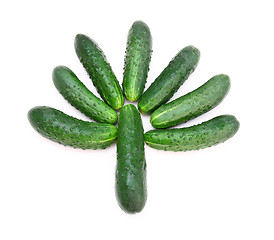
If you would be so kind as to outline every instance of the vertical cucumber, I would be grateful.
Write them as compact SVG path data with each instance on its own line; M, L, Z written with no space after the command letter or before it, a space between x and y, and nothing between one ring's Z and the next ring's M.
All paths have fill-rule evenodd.
M123 85L123 91L126 98L127 99L132 102L138 100L142 94L147 80L147 76L149 69L149 65L151 58L151 52L152 44L151 35L150 31L148 27L144 22L140 21L135 21L128 33L126 53L124 62Z
M230 80L228 76L223 74L220 74L213 77L204 84L195 90L187 94L159 107L158 109L153 112L150 118L151 123L154 128L164 128L176 125L187 121L201 115L217 106L224 98L227 94L229 90L230 86Z
M151 113L155 110L160 106L168 101L185 81L189 76L195 69L199 61L200 53L198 49L192 46L187 46L180 51L170 62L168 65L155 80L143 94L140 99L138 103L138 109L143 113L147 114Z
M130 104L123 107L120 111L118 122L117 149L116 183L116 194L119 205L126 213L136 213L141 211L145 205L147 196L146 183L146 165L144 149L144 135L142 123L140 115L135 106Z
M121 108L124 103L124 99L123 95L122 90L117 79L112 70L110 65L107 60L103 52L99 47L95 41L86 36L82 34L78 34L75 38L75 50L77 55L90 77L99 94L106 103L114 109L117 110Z
M206 148L223 142L234 136L238 130L240 125L236 118L231 115L221 115L210 120L197 125L185 128L169 129L158 129L149 131L145 133L145 142L151 147L159 150L172 151L185 151L196 150Z
M117 134L117 129L114 125L105 123L98 123L83 121L67 115L60 111L49 107L43 106L41 107L35 107L31 109L28 113L28 118L30 123L35 130L43 136L51 140L66 146L70 146L74 148L89 149L103 149L109 146L116 140Z
M52 75L54 84L57 89L64 98L73 106L92 119L99 122L111 123L112 124L116 122L118 117L116 112L104 102L97 97L91 92L85 86L70 69L64 66L59 66L54 68Z

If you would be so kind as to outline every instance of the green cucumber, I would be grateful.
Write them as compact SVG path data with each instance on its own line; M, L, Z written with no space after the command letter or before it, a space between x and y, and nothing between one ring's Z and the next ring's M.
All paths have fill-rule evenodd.
M28 113L28 118L30 123L35 130L43 136L51 140L66 146L70 146L74 148L89 149L103 149L109 146L116 140L117 134L117 129L114 125L106 123L98 123L83 121L67 115L64 113L56 109L44 106L39 106L31 109Z
M86 36L82 34L78 34L75 38L75 50L77 55L90 77L99 94L106 103L114 109L117 110L121 108L124 103L124 99L123 95L122 90L117 79L112 70L110 65L107 60L103 52L99 47L95 41Z
M150 122L154 128L165 128L177 125L178 124L186 122L191 119L195 118L212 109L218 105L224 98L227 94L229 90L230 86L230 80L228 76L223 74L221 74L213 77L204 84L195 90L175 100L163 105L153 112L150 118Z
M235 135L239 128L240 124L234 116L230 115L221 115L210 120L197 125L185 128L169 129L158 129L149 131L145 133L145 140L146 144L153 148L160 150L171 151L185 151L196 150L206 148L223 142Z
M116 183L116 194L119 205L126 213L136 213L141 211L145 205L147 196L146 181L146 165L144 149L144 133L140 114L134 105L129 104L123 107L120 111L118 122L117 149Z
M138 108L140 112L147 114L151 113L155 110L160 106L168 101L185 81L189 76L195 69L199 61L200 53L198 49L192 46L188 46L184 48L172 59L168 65L155 80L143 94L140 99L138 103Z
M130 102L136 101L140 98L143 92L147 80L147 76L149 69L149 64L151 59L152 45L151 33L148 27L144 22L140 21L135 21L128 33L126 53L124 63L123 84L122 82L123 90L124 94L127 100L132 101Z
M118 117L116 111L114 110L104 102L97 97L91 92L85 86L70 69L64 66L59 66L54 68L52 75L54 84L57 89L64 98L73 106L92 119L98 122L102 122L114 124L117 120Z

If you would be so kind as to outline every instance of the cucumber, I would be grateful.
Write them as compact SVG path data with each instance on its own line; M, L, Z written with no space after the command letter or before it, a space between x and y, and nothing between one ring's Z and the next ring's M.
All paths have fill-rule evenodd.
M28 113L28 118L30 123L35 130L43 136L51 140L66 146L70 146L74 148L89 149L103 149L111 145L115 140L117 136L117 129L114 125L106 123L98 123L83 121L67 115L64 113L56 109L44 106L39 106L31 109Z
M124 99L123 95L122 90L117 79L112 70L110 65L107 60L103 52L99 47L95 41L86 36L82 34L78 34L75 38L75 50L78 57L81 62L86 70L98 92L104 101L111 107L116 110L120 109L124 103Z
M98 122L101 122L114 124L117 120L118 116L115 110L114 110L104 102L97 97L91 92L85 86L70 69L64 66L58 66L54 68L52 75L54 84L57 89L64 98L73 106L92 119Z
M210 120L197 125L185 128L169 129L159 129L153 130L146 132L144 137L146 144L153 148L160 150L171 151L185 151L196 150L206 148L223 142L235 135L239 128L240 124L234 116L230 115L221 115Z
M212 109L218 105L224 98L227 94L229 90L230 86L230 80L228 76L223 74L221 74L213 77L200 87L193 91L168 103L163 105L153 112L150 118L150 122L154 128L165 128L186 122L191 119L195 118Z
M144 149L144 135L141 117L137 109L134 105L129 104L123 107L120 111L118 122L117 149L116 183L116 194L119 205L126 213L136 213L141 211L144 207L147 199L146 178L146 165Z
M124 64L123 82L122 85L124 94L127 100L132 102L138 100L142 94L147 80L147 75L149 70L149 66L151 58L152 49L152 42L151 35L150 31L148 27L144 22L140 21L135 21L128 33L126 53Z
M160 106L168 101L185 81L189 76L195 69L199 61L200 53L198 49L192 46L187 46L180 51L170 62L168 65L155 80L143 94L139 100L138 104L138 108L141 113L150 114Z

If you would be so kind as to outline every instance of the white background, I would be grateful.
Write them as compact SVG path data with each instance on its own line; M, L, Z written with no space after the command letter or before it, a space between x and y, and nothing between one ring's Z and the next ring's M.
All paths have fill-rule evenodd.
M1 75L1 120L0 201L0 240L65 239L183 239L192 240L254 239L274 240L274 204L273 107L274 47L273 26L274 18L272 1L232 1L171 1L92 1L3 1L0 7L1 37L0 41ZM148 200L143 212L129 216L120 209L115 198L114 188L116 157L116 144L105 150L77 150L54 143L42 137L33 130L27 120L27 110L38 105L47 105L84 120L89 120L67 103L54 87L51 77L52 69L58 65L65 65L72 69L91 91L97 95L96 91L74 52L74 38L77 33L83 33L94 39L104 51L118 79L122 81L124 55L128 30L135 20L143 20L150 28L153 38L153 52L147 86L151 84L177 52L187 45L195 45L201 52L201 60L196 70L175 95L173 99L195 89L214 75L221 73L229 74L231 81L231 89L224 101L212 111L179 127L196 124L221 114L231 114L236 116L241 124L240 130L234 137L223 144L204 150L178 153L158 151L146 146L148 185ZM142 116L145 131L152 129L148 116Z

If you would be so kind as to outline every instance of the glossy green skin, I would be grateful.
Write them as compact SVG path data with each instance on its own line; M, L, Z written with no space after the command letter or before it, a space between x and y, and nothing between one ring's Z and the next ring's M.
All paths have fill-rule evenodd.
M118 122L117 149L116 185L116 194L119 205L126 213L136 213L141 211L144 207L147 199L146 178L146 165L144 149L144 135L142 123L140 115L138 111L134 105L125 105L120 111Z
M60 111L53 108L48 107L44 106L31 108L31 110L28 113L28 118L30 123L35 130L43 136L51 140L66 146L70 146L74 148L89 149L103 149L111 145L116 140L117 134L117 129L114 125L105 123L98 123L83 121L67 115Z
M218 105L224 98L227 94L229 90L230 86L230 80L228 76L223 74L221 74L213 77L200 87L193 91L168 103L163 105L153 112L150 118L150 122L154 128L165 128L177 125L178 124L186 122L191 119L195 118L212 109Z
M124 99L123 95L122 90L117 79L112 70L110 65L107 60L103 52L99 47L95 41L86 36L82 34L78 34L75 38L75 50L77 55L90 77L99 94L106 103L114 109L117 110L121 108L124 103Z
M192 46L188 46L184 48L172 59L168 65L155 80L150 86L143 94L140 99L138 103L138 108L142 113L149 114L156 110L160 106L168 101L185 81L189 76L195 69L199 61L200 55L199 50Z
M148 27L144 22L140 21L135 21L128 33L126 53L125 57L123 79L123 91L126 98L131 102L136 101L140 98L144 90L147 79L151 57L152 49L152 42L151 35L150 31Z
M98 122L109 123L113 124L118 120L118 116L115 110L114 110L104 102L97 97L91 92L85 86L70 69L64 66L59 66L54 68L52 75L53 81L55 86L61 95L73 106L92 119Z
M209 147L223 142L235 135L239 128L240 124L234 116L228 115L221 115L210 120L197 125L186 128L168 129L158 129L149 131L145 133L145 142L151 147L159 150L172 151L184 151L197 150Z

